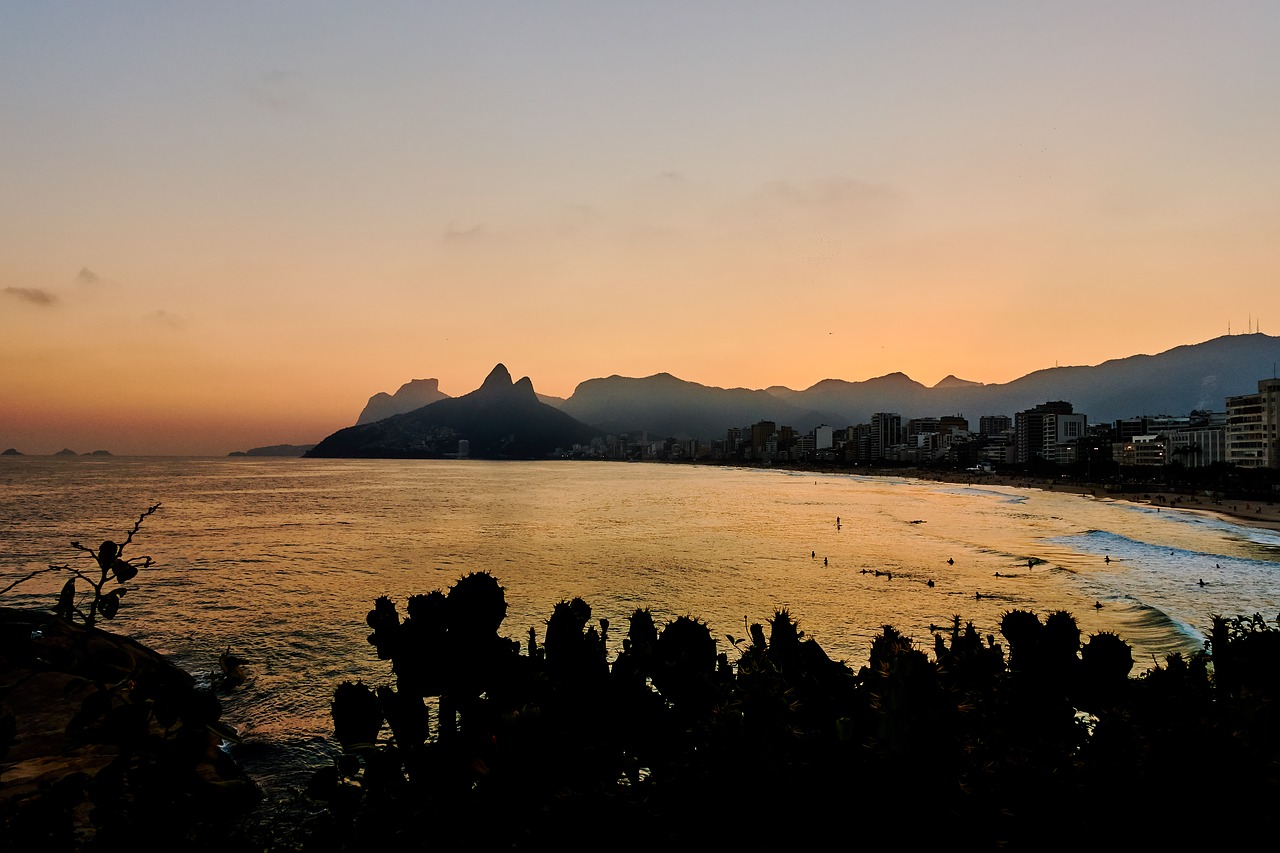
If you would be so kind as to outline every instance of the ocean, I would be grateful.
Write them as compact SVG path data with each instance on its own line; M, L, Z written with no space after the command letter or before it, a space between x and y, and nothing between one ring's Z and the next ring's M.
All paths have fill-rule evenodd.
M163 506L143 523L125 556L151 555L156 563L130 582L117 619L105 626L146 643L207 682L226 648L248 661L249 681L220 695L226 721L243 735L232 751L269 794L288 792L337 753L328 711L334 687L344 679L387 684L394 675L366 641L365 615L382 594L403 605L409 595L447 588L469 571L490 571L504 587L509 610L501 633L524 642L531 627L540 636L556 602L581 596L592 608L592 620L608 619L615 648L636 608L651 608L658 624L685 614L705 621L732 661L736 655L729 641L784 606L829 654L857 668L865 663L872 638L889 623L929 651L933 627L948 626L955 614L998 639L999 619L1012 608L1071 611L1085 635L1111 630L1132 644L1138 667L1200 648L1212 614L1275 616L1280 609L1280 534L1245 527L1213 515L1006 486L957 485L898 478L662 464L229 458L0 457L0 587L41 568L81 560L69 542L121 541L148 505ZM48 571L0 596L4 606L50 609L67 574Z

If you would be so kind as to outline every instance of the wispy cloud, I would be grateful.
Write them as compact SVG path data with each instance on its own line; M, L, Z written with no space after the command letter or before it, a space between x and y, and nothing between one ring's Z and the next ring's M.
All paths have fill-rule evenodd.
M77 275L75 280L80 284L92 286L104 283L104 280L96 273L87 267L83 267Z
M487 237L489 233L483 224L478 224L470 228L460 229L450 225L443 236L443 241L447 244L467 244L477 242Z
M52 306L58 302L58 297L54 294L38 288L5 287L3 293L7 296L39 306Z
M868 182L842 177L830 177L803 183L783 181L770 182L762 187L749 202L809 211L823 215L856 218L878 217L895 208L902 200L901 193L890 185Z
M163 310L158 310L145 316L146 321L154 324L163 326L174 329L181 329L186 327L187 321L180 317Z
M295 74L282 71L272 71L259 76L251 85L251 97L256 103L278 113L287 113L296 111L307 104L307 97Z

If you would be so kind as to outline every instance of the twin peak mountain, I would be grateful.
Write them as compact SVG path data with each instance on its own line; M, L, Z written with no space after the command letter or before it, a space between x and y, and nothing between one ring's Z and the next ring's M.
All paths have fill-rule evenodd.
M371 399L358 424L331 434L306 454L311 457L366 458L436 458L457 455L460 440L468 443L470 457L518 459L544 458L558 449L589 442L601 432L539 400L528 376L514 382L505 365L497 364L477 390L454 399L438 391L438 380L416 380L403 387L396 397L404 393L410 399L439 395L439 398L412 410L366 422L396 399L384 394Z

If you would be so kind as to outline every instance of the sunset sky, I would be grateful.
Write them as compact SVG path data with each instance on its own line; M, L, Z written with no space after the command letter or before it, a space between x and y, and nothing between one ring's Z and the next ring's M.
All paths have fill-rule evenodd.
M497 361L557 397L590 377L668 372L703 385L804 388L826 377L860 380L899 370L929 385L948 375L999 383L1054 364L1088 364L1249 330L1280 331L1280 3L1273 2L553 2L0 2L0 449L213 455L264 444L313 442L354 421L369 395L431 376L452 396L474 390Z

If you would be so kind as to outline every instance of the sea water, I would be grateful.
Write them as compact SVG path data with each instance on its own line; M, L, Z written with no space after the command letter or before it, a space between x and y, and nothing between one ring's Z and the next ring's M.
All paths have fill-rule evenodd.
M944 484L899 478L661 464L376 460L7 457L0 461L0 587L45 567L83 559L68 543L120 542L149 504L163 507L144 522L125 553L156 560L133 580L112 628L147 643L206 681L226 648L248 661L249 682L221 694L225 720L244 734L236 755L269 791L283 791L336 754L329 711L333 688L344 679L389 684L394 675L367 642L366 613L381 594L403 604L409 595L447 588L467 572L488 570L504 585L509 608L501 633L523 642L532 627L540 638L555 602L581 596L610 625L609 642L616 651L636 608L651 608L658 624L684 614L704 620L731 661L737 656L729 640L786 606L808 636L855 669L865 663L872 638L888 623L929 649L932 631L958 616L999 639L999 619L1011 608L1072 612L1085 634L1114 630L1131 644L1139 667L1201 647L1212 614L1275 616L1280 607L1280 536L1205 514L1005 486ZM5 606L50 608L67 575L46 571L0 597Z

